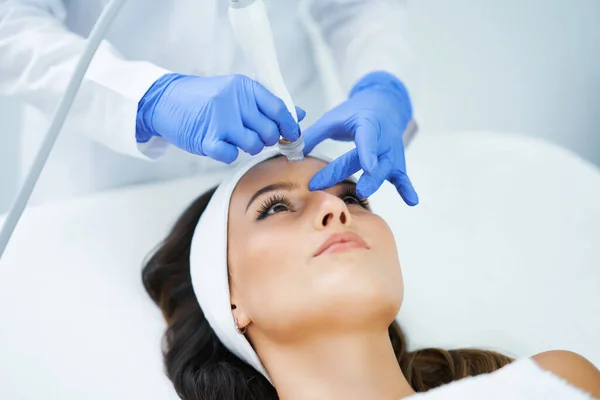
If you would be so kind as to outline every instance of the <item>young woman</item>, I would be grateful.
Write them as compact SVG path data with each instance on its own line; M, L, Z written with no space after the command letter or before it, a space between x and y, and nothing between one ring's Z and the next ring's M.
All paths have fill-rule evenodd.
M164 353L166 371L181 399L267 399L406 399L431 389L442 396L452 381L502 370L510 385L488 386L497 396L503 390L513 390L501 398L524 399L549 399L548 393L576 399L600 396L600 372L583 357L566 351L550 351L528 359L516 360L492 351L465 349L453 350L429 349L407 352L405 339L395 319L403 301L403 282L395 240L386 222L371 211L368 201L357 197L354 182L346 181L324 191L308 191L308 181L326 162L315 157L297 163L288 163L285 158L267 155L255 160L218 188L202 195L183 214L171 232L146 264L142 274L146 290L163 312L167 325ZM536 388L526 392L518 389L529 386Z

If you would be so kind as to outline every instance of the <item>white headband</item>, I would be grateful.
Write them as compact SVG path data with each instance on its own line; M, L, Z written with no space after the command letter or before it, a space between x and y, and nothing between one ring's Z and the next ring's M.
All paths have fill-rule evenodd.
M270 149L251 158L240 166L227 178L219 185L203 213L197 225L192 239L190 257L191 281L198 302L207 320L217 336L227 349L261 373L272 383L270 378L258 356L245 336L237 332L231 308L228 273L227 247L228 241L228 216L229 206L232 194L239 180L253 167L262 162L274 157L281 155L277 149ZM330 162L330 158L311 154L311 157Z

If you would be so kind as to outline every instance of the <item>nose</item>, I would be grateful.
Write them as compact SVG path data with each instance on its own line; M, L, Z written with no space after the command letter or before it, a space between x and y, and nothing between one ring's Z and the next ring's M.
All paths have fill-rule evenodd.
M349 226L351 222L351 215L345 202L338 197L325 192L319 192L318 209L315 218L315 228L321 230L335 226Z

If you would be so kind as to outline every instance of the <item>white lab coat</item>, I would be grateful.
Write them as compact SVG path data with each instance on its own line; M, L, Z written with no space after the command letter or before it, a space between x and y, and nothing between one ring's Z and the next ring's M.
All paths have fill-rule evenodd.
M157 78L170 71L203 76L237 73L252 75L235 41L227 19L228 0L128 0L98 51L85 77L74 105L34 194L34 203L118 186L181 176L225 165L203 157L193 156L170 146L158 138L141 147L135 141L135 121L138 101ZM300 2L317 34L330 50L341 86L345 92L364 74L375 69L386 69L402 79L406 74L411 55L405 39L406 6L402 0L266 0L283 76L295 102L309 112L307 120L313 120L324 112L323 93L313 52L315 36L311 36L298 11ZM0 0L0 93L26 102L21 143L22 174L29 167L85 45L86 38L108 0Z

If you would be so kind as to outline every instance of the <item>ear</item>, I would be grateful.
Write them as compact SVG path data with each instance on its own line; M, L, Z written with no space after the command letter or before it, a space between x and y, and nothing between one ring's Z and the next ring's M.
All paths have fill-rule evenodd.
M232 300L231 308L233 317L237 324L238 329L243 329L247 327L251 322L251 320L244 310L243 307L236 305Z

